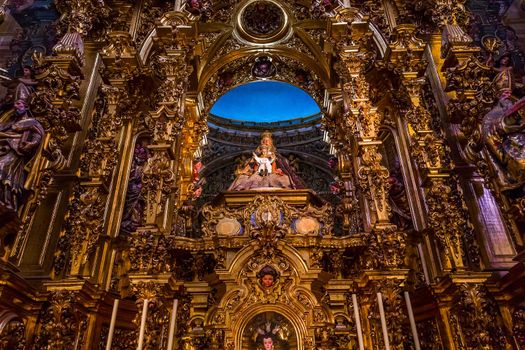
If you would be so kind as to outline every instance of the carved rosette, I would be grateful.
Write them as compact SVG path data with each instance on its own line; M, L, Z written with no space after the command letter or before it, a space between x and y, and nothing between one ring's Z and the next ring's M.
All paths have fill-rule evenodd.
M288 16L283 9L280 4L272 1L265 0L263 1L255 1L242 8L239 17L239 25L237 29L241 37L251 42L258 43L265 43L274 42L282 38L286 34L288 23Z

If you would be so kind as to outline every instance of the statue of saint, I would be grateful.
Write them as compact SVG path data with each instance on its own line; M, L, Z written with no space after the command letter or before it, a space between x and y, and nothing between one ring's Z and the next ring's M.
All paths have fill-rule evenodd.
M510 100L510 91L506 91L495 106L483 118L481 126L481 137L492 159L498 174L498 179L504 190L517 188L525 184L525 121L522 114L523 109L525 106L525 97L515 103Z
M511 52L505 53L494 62L494 58L491 54L487 60L486 65L492 68L492 70L496 73L492 83L498 97L500 98L507 93L513 93L523 97L523 89L525 81L525 76L518 75L514 68Z
M10 112L6 113L0 117L0 204L12 210L16 211L22 198L25 185L26 175L25 167L37 152L44 136L44 132L43 128L39 122L28 115L27 105L24 100L17 100L14 105L14 112Z
M135 146L126 196L123 214L121 221L121 235L124 234L128 235L135 231L143 222L143 214L145 205L145 201L142 189L143 185L142 181L146 164L151 155L147 147L149 140L145 139L141 139L136 142Z
M236 171L236 178L230 187L228 191L235 191L259 189L300 189L306 187L304 183L295 173L288 163L286 159L277 152L273 143L272 134L269 132L264 132L261 136L261 142L253 154L251 158Z
M11 92L14 97L14 101L21 100L26 101L29 97L34 91L37 82L34 78L34 72L32 67L25 65L22 70L23 74L21 77L18 77L7 81L3 81L2 85L6 86Z

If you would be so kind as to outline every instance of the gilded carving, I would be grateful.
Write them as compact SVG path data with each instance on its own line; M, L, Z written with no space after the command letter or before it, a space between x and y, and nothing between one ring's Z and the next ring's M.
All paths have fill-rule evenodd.
M0 117L0 202L5 208L16 212L21 203L24 192L26 188L26 180L27 176L24 169L37 152L44 138L44 130L41 124L29 115L29 111L25 100L17 100L14 105L14 111L9 112Z
M492 190L500 205L492 214L506 218L508 230L521 231L525 207L523 196L523 111L515 37L510 29L489 21L466 32L470 15L465 1L373 1L365 0L335 1L229 0L57 1L59 39L46 41L21 19L46 17L52 9L27 1L0 3L0 22L16 21L22 30L4 49L20 53L2 74L22 77L8 81L9 93L28 100L0 118L0 202L21 220L1 227L0 300L23 316L7 322L0 312L0 347L53 349L106 347L112 301L119 300L113 348L165 349L171 339L175 349L358 349L358 330L363 333L363 349L382 349L387 339L392 350L414 348L405 290L410 290L422 349L508 349L525 345L523 309L511 303L522 297L519 290L521 262L504 255L495 267L490 260L491 226L474 220L481 207L474 198L481 182ZM219 97L240 84L271 79L290 83L304 90L319 104L320 114L269 125L280 154L258 122L227 121L208 113ZM246 176L286 173L291 183L299 172L307 182L297 185L227 189L237 162ZM147 301L144 344L138 345L138 332ZM496 273L487 283L481 268L502 270L503 284ZM174 338L168 339L172 311L177 322ZM251 159L244 145L259 146ZM39 51L31 58L34 47L42 41L46 47ZM377 292L386 313L382 321ZM206 194L205 179L216 191ZM496 33L485 36L487 27L496 27ZM0 110L11 109L3 98ZM222 179L210 182L211 171ZM516 246L519 251L522 237L516 234Z
M481 348L508 349L510 345L501 326L500 316L492 298L485 286L478 284L470 283L466 283L458 286L459 290L459 299L453 311L458 322L457 327L453 329L457 343L459 347L463 346L469 348Z
M389 269L403 268L405 265L407 242L407 234L402 231L398 231L395 225L391 225L377 228L369 235L369 240L367 245L366 262L366 267L373 269L380 269L384 268Z
M62 13L69 13L70 15L64 17L61 25L69 30L79 33L86 36L92 29L109 15L109 9L103 0L97 0L83 1L79 0L69 1L60 0L56 2L57 9Z
M389 332L389 340L391 348L396 349L404 349L406 344L409 342L409 334L407 327L407 320L408 316L404 310L404 299L402 294L401 283L403 281L393 279L391 280L383 281L379 282L378 289L381 293L386 318L388 320L387 325Z
M127 329L117 328L114 330L112 347L117 350L122 350L136 348L137 344L137 338L134 329ZM102 328L101 336L99 344L99 349L105 349L107 342L107 335L110 327L106 326Z
M67 349L70 344L81 343L84 341L85 331L87 327L87 317L76 299L78 293L69 291L54 291L50 293L48 302L43 305L38 318L38 332L35 338L34 343L37 348L44 349Z
M21 320L17 319L13 319L3 326L2 332L0 334L0 347L4 349L23 350L26 346L26 326Z
M514 334L516 340L520 347L521 346L525 346L525 311L523 308L519 307L517 308L516 308L512 316L513 316L513 323L514 325L512 330Z
M419 334L418 334L421 346L422 349L435 350L443 350L442 340L438 328L437 323L435 319L431 319L416 323L417 326Z

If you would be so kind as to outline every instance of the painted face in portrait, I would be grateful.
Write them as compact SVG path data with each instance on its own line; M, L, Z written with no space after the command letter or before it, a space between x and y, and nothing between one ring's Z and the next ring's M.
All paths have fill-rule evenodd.
M263 338L263 345L265 350L273 350L274 346L273 345L273 341L271 337L267 337L269 338Z

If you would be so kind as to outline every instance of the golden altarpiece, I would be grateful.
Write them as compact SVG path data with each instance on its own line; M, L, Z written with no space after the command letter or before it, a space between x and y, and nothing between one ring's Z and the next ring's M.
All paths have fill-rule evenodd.
M525 348L525 185L525 134L523 56L517 34L523 27L523 1L381 0L240 0L58 0L54 1L3 1L0 8L1 29L54 10L54 38L44 41L43 49L26 50L24 35L49 35L51 30L25 30L11 40L9 51L22 54L21 75L12 79L4 69L0 126L0 349L521 349ZM234 87L257 80L283 81L305 90L321 108L321 114L287 123L242 123L209 114L215 101ZM271 153L280 169L264 168L264 160L257 160L266 173L253 172L251 154L256 148L261 158ZM488 23L475 12L488 6L499 5Z

